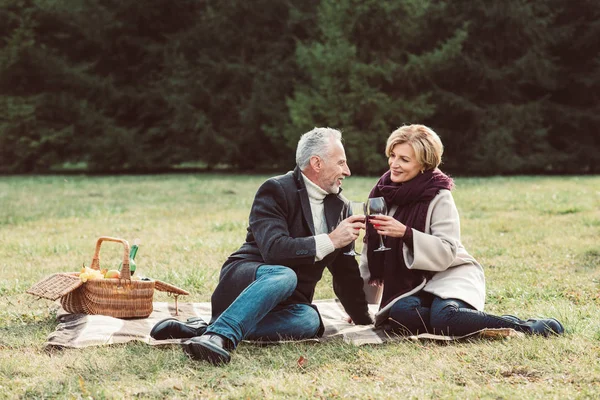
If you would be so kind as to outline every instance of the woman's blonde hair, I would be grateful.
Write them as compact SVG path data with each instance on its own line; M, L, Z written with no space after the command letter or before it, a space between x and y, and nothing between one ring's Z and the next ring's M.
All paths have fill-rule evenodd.
M406 125L399 128L392 132L387 141L385 153L388 158L392 150L397 144L408 143L413 149L415 153L417 161L423 166L423 170L431 170L437 168L441 162L443 151L443 145L438 135L430 128L426 126L417 124Z

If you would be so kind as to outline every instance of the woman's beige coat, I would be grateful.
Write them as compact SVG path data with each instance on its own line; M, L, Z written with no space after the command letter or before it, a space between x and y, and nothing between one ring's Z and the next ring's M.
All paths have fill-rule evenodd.
M442 190L430 203L426 220L426 232L420 232L413 228L413 251L404 243L403 248L404 261L408 268L431 271L435 272L432 278L426 282L423 290L444 299L453 298L465 301L476 309L482 311L485 303L485 279L483 269L479 263L466 251L460 240L460 218L450 190ZM365 293L370 304L379 303L381 296L382 288L375 288L368 285L369 273L366 254L366 243L362 253L360 265L361 274L365 283ZM387 215L393 215L398 207L392 207Z

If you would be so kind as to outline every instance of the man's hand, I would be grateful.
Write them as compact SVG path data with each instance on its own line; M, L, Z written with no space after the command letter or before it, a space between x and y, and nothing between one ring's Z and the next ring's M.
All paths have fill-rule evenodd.
M371 320L371 321L367 323L367 321L363 321L364 323L360 325L368 325L373 324L375 320L375 316L369 310L369 316ZM345 321L351 324L355 323L351 317L347 317L346 319L345 317Z
M359 237L360 229L365 229L365 215L355 215L344 220L328 235L336 249L343 248Z

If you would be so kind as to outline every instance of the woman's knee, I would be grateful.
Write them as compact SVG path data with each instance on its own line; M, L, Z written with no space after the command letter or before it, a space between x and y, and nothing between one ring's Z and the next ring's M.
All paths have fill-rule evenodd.
M449 329L453 326L456 318L460 314L460 310L464 303L456 299L446 299L436 298L433 302L431 310L431 316L430 321L432 329L437 333L448 333Z
M399 320L403 320L409 317L413 317L417 313L419 308L421 305L421 301L418 297L414 296L408 296L408 297L401 299L394 303L390 309L390 317Z
M390 309L389 322L390 328L391 330L401 334L417 334L429 331L429 304L423 304L423 299L417 296L410 296L396 302Z

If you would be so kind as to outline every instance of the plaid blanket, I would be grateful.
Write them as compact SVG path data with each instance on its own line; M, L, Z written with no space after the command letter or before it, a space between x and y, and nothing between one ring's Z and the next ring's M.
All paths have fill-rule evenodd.
M121 319L100 315L70 314L60 309L57 316L59 322L55 331L50 334L46 343L46 348L85 348L83 347L124 343L132 341L140 341L152 345L160 345L179 344L182 340L176 339L158 341L150 338L150 331L157 322L167 317L175 317L183 321L190 317L200 317L209 322L211 313L210 303L179 303L177 314L173 303L155 302L153 312L148 318L138 319ZM348 316L338 300L320 300L314 302L322 316L325 327L325 331L323 337L311 340L321 342L339 338L354 345L379 344L392 340L431 340L448 341L472 338L504 338L519 337L524 335L511 329L488 329L476 332L466 336L457 337L428 334L421 334L417 336L398 336L389 334L380 329L376 329L372 326L358 326L347 322ZM377 312L377 305L372 305L372 313Z

